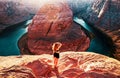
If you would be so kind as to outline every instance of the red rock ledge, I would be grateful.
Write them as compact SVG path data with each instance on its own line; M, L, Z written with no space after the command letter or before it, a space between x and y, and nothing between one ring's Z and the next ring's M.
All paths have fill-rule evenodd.
M16 56L0 57L0 61L3 61L1 62L0 63L0 78L35 78L87 78L85 77L94 78L120 78L120 61L116 60L112 58L110 58L106 56L90 52L63 52L65 53L60 53L60 57L59 61L58 66L57 68L53 68L53 56L48 54L38 55L24 55L20 57Z

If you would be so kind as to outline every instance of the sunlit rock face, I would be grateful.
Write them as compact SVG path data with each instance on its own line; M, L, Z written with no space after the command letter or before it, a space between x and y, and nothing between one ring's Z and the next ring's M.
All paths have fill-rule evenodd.
M28 27L28 47L31 53L32 52L34 54L44 54L42 53L52 54L52 52L51 47L53 43L58 41L62 43L63 45L61 49L63 51L85 51L89 46L90 41L89 39L81 29L79 25L75 23L73 23L73 16L72 12L69 7L66 3L58 2L50 2L52 3L48 3L41 7L37 14L33 17L33 21L32 22Z
M84 8L84 12L80 11L79 13L79 17L80 16L89 23L92 24L99 29L106 33L112 40L114 44L113 43L113 47L115 47L115 57L120 60L120 20L119 22L120 18L120 1L118 0L94 0L92 4L91 2L91 5L88 6L90 7Z
M3 78L19 78L23 77L28 78L83 78L87 77L92 78L120 78L120 61L116 60L112 58L110 58L106 56L90 52L76 52L78 53L72 52L63 52L65 53L60 53L60 57L58 65L56 68L53 68L54 64L53 60L53 56L48 54L38 55L40 56L36 55L32 56L32 55L17 56L0 57L0 61L3 61L1 62L0 63L0 77Z
M58 2L54 2L50 3L48 5L48 3L41 7L37 14L33 17L33 21L32 22L30 26L29 24L28 31L28 37L34 39L40 39L41 37L44 38L58 38L62 37L62 36L67 34L68 33L65 31L69 31L69 30L71 27L73 21L72 20L73 15L71 10L70 9L67 4Z

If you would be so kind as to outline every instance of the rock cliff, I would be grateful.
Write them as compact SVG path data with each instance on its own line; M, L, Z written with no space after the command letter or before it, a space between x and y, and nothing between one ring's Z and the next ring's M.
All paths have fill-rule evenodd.
M1 62L0 63L0 78L22 78L20 77L29 78L64 78L83 78L87 77L94 78L120 78L120 63L119 61L112 58L110 58L106 56L90 52L76 52L78 53L72 52L63 52L65 53L60 53L60 57L58 65L56 68L53 68L53 56L48 54L38 55L31 56L33 55L16 56L0 57L0 61L3 61Z
M25 51L25 46L22 45L23 41L24 43L26 42L29 50L32 54L41 54L45 53L48 54L52 54L52 52L51 47L54 42L61 42L63 45L61 49L61 51L84 51L88 48L90 43L90 39L88 37L78 24L74 23L73 20L73 14L69 7L66 3L58 2L55 3L51 2L53 3L48 3L42 6L35 16L34 15L32 23L28 26L28 31L27 38L28 36L27 40L24 42L24 39L21 39L19 43L20 48L22 53L24 53ZM24 52L23 51L24 49Z
M114 48L115 49L113 53L115 52L114 56L118 59L120 60L120 20L119 22L120 18L120 1L118 0L94 0L88 7L84 8L84 12L80 11L79 14L79 16L83 18L84 20L90 24L94 25L94 27L98 29L102 32L108 35L112 40L113 44L112 44Z

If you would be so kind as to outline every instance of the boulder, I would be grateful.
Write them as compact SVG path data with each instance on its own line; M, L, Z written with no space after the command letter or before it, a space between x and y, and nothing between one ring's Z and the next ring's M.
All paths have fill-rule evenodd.
M62 37L68 33L65 31L69 31L69 30L71 27L73 21L72 19L73 15L72 12L69 7L66 3L58 2L52 2L50 3L51 2L47 3L40 8L40 9L33 18L33 19L32 23L28 26L28 37L32 39L40 39L41 37L44 38L58 38Z
M29 54L25 52L25 49L33 54L52 54L52 50L51 47L54 42L61 42L63 45L61 49L61 51L85 51L89 47L90 41L89 37L84 33L87 33L83 31L81 27L77 23L73 22L73 16L72 12L69 7L66 3L58 2L51 2L53 3L48 3L42 6L38 12L33 18L33 19L32 23L28 26L28 32L26 36L22 37L19 41L19 46L21 50L22 55L23 53L27 54ZM25 44L22 43L24 42ZM24 47L26 46L27 48ZM27 43L27 47L26 45Z
M0 77L3 78L8 78L12 77L19 78L23 77L28 78L63 78L82 78L86 77L95 78L120 78L120 61L114 59L103 55L90 52L63 52L65 53L60 53L60 57L59 59L58 66L55 68L53 68L54 63L53 60L53 56L48 54L36 55L32 56L34 55L13 56L1 57L0 56L0 61L3 61L1 62L0 63Z
M118 0L92 0L92 3L87 6L89 7L84 8L84 12L82 11L79 12L79 16L81 17L87 22L92 25L94 25L95 29L96 28L105 34L111 39L113 40L108 42L110 42L110 44L113 43L112 45L114 50L113 51L115 52L114 56L118 59L120 60L120 20L119 22L120 16L119 18L120 14L120 1Z

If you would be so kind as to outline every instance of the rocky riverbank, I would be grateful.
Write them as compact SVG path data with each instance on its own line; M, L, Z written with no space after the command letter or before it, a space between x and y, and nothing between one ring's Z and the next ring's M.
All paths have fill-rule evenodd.
M104 33L112 39L112 42L110 43L114 43L112 44L114 49L113 53L115 53L114 56L118 59L120 60L120 20L119 22L120 16L119 18L120 14L120 9L119 11L120 5L120 1L118 0L94 0L88 7L84 8L84 12L80 11L78 17L79 15L81 19L81 16L85 21L92 25L96 28L100 30L100 31Z

